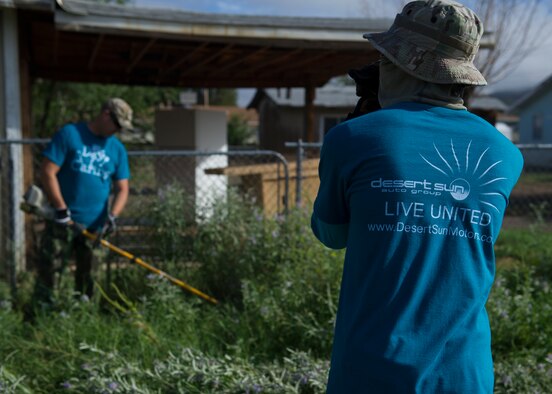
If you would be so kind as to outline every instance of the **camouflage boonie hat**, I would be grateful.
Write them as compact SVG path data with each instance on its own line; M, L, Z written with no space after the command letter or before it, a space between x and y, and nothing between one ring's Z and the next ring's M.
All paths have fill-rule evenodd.
M407 73L419 79L433 83L444 84L487 85L486 80L473 63L483 32L483 25L475 13L464 5L448 0L430 0L409 2L396 17L394 23L387 32L377 33L367 33L362 36L369 40L373 46L393 63Z
M103 107L111 111L116 118L120 126L124 129L129 130L133 129L132 121L133 113L132 109L127 102L120 98L109 98Z

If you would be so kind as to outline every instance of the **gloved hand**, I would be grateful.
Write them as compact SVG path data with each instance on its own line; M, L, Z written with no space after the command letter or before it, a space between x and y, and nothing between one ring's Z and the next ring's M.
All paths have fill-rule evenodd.
M107 219L104 225L101 233L103 237L107 236L112 233L115 232L117 225L116 223L117 217L111 214L109 214Z
M69 209L67 208L63 208L61 209L56 209L55 211L54 218L54 222L57 224L67 226L71 223L72 219L71 218L71 213Z

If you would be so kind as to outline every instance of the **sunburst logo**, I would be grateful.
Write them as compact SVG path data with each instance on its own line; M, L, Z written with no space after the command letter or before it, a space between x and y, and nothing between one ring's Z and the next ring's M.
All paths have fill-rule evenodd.
M472 141L469 142L465 154L465 161L461 164L453 142L451 138L450 147L450 152L440 152L435 143L432 144L439 159L431 161L421 154L422 159L434 169L440 173L451 179L449 186L447 190L455 200L462 201L466 199L472 191L472 185L477 186L479 201L483 204L491 207L497 211L500 211L492 202L493 196L500 196L502 194L490 191L486 191L486 187L500 181L508 179L503 177L493 177L491 170L500 164L502 160L497 161L487 167L484 163L486 155L490 148L485 149L479 156L476 161L470 158L470 152Z

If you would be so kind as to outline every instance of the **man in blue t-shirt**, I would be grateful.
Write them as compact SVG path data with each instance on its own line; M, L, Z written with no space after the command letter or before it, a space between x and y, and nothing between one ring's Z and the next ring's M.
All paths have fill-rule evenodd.
M509 196L522 170L523 160L520 151L489 123L467 111L462 100L464 86L486 85L486 81L472 63L484 29L478 17L466 7L448 0L410 2L397 17L388 32L364 35L381 54L379 99L382 109L342 123L330 131L325 138L319 167L320 185L312 216L312 229L317 238L330 248L347 248L338 308L327 393L390 393L492 393L494 384L489 323L485 306L495 274L494 244L498 236Z
M129 168L126 150L114 134L122 129L132 129L132 108L121 98L111 98L104 103L98 116L91 121L65 125L54 136L44 151L41 172L42 185L55 212L54 223L48 223L42 239L41 258L37 268L38 272L35 294L35 300L47 303L52 303L52 289L54 284L55 262L57 258L65 258L69 253L74 252L76 264L75 279L75 291L91 297L93 293L92 271L95 264L94 254L90 242L81 235L74 235L67 227L74 222L93 232L108 234L115 229L116 219L123 210L127 201L129 188ZM114 196L110 207L108 202L113 184Z

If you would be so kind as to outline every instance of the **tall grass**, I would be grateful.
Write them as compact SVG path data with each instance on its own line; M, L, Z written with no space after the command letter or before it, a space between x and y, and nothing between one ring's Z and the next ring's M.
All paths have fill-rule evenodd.
M136 266L117 273L113 286L102 286L92 300L72 297L70 276L64 279L54 310L38 314L32 324L23 322L23 316L17 306L10 305L9 292L0 290L0 392L26 393L324 393L343 258L343 253L324 248L310 235L308 210L295 210L286 217L266 218L252 205L231 195L228 203L219 204L210 216L192 224L176 215L168 219L162 215L163 207L151 207L151 217L161 219L159 237L167 236L164 242L156 243L168 261L161 267L220 300L219 306L212 306ZM499 259L496 284L488 304L493 333L493 351L496 364L496 393L544 393L552 384L552 313L550 299L552 264L552 235L535 230L504 231L495 250ZM173 248L175 240L170 227L187 237L185 248ZM165 208L179 206L181 193L168 195Z

